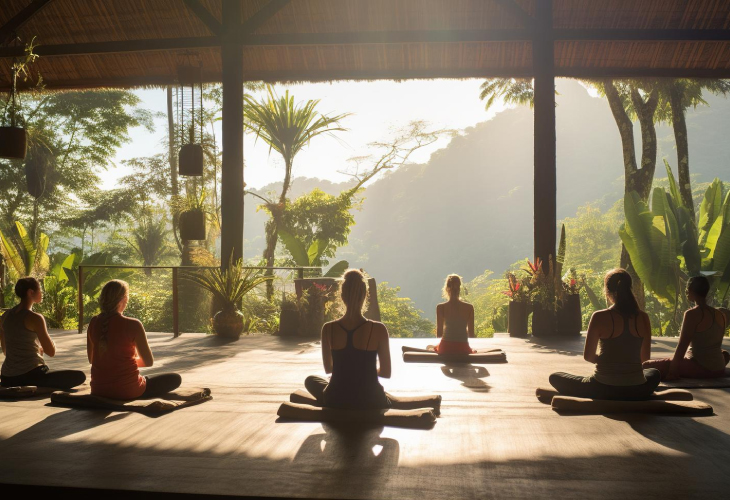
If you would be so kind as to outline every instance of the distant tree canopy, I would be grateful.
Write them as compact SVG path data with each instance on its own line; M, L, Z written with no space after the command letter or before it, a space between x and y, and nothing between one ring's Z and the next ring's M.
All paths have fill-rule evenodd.
M387 327L391 337L434 337L435 327L434 323L427 319L422 317L422 311L418 309L410 298L399 296L400 291L400 287L390 287L387 282L382 282L378 284L378 300L382 321Z

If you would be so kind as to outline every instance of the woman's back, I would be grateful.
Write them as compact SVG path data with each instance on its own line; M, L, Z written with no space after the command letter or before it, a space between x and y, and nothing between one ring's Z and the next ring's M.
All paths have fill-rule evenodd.
M89 326L88 333L93 346L91 374L91 392L96 395L116 399L133 399L139 397L144 392L145 386L144 378L140 376L136 359L137 353L135 342L136 336L140 326L138 320L125 317L120 314L112 314L106 319L107 325L105 337L106 345L101 341L104 317L100 315L93 318Z
M619 386L628 386L642 384L646 382L642 366L641 351L644 339L640 333L639 314L625 315L613 310L609 309L602 314L601 325L603 331L599 340L599 351L594 378L599 382L610 385Z
M27 315L32 312L19 306L6 312L2 320L5 342L6 354L1 370L2 376L11 377L22 375L40 366L45 365L40 346L37 333L27 328L25 322Z
M468 332L467 327L472 306L461 301L450 301L438 305L441 307L444 320L443 329L443 339L452 342L468 342Z
M687 357L692 358L703 367L711 371L721 371L725 369L726 361L722 353L722 342L724 337L725 323L725 318L721 311L710 307L698 308L697 313L702 314L694 334L693 334Z

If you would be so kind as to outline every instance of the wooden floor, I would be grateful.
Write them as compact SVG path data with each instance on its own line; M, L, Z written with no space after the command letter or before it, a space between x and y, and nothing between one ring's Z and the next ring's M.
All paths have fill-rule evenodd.
M394 376L384 384L390 392L406 394L437 392L443 395L442 416L432 431L385 428L345 432L322 424L277 422L276 407L311 374L322 373L318 345L261 336L228 343L211 336L187 335L175 340L168 334L150 334L157 365L148 372L180 371L185 385L211 387L214 400L158 418L134 414L76 410L50 406L47 399L0 402L0 483L26 484L250 496L395 499L500 498L727 498L730 487L730 389L695 390L695 398L714 405L716 416L697 418L661 416L560 416L535 400L534 387L546 384L549 372L561 370L587 374L592 368L581 359L581 339L544 344L501 336L475 341L476 347L501 347L507 352L509 364L448 368L435 364L402 364L400 345L425 346L429 339L393 340ZM55 337L59 349L50 367L83 369L88 373L83 335L60 331ZM676 342L657 338L652 352L670 352Z

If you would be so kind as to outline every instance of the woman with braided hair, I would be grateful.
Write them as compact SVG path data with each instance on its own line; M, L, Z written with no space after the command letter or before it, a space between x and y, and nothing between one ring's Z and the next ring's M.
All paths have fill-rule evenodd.
M105 284L99 298L101 312L90 321L87 333L87 353L91 368L91 393L98 396L121 400L158 397L179 387L181 383L180 375L172 373L144 376L139 373L139 367L153 367L154 360L143 325L140 321L123 315L129 299L129 286L125 281L113 280Z
M608 309L597 311L592 315L587 332L584 350L584 359L596 365L594 374L586 377L559 372L550 375L549 382L562 395L585 398L612 400L643 400L648 399L660 382L660 371L654 368L642 369L642 363L650 358L651 338L651 328L648 315L640 309L632 290L632 280L630 275L625 269L614 269L606 274L604 282L604 290L607 300L611 305Z

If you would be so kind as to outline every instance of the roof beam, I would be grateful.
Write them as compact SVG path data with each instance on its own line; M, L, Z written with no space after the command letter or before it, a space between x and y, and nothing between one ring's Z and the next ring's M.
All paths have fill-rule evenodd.
M523 26L527 28L535 28L537 21L525 11L513 0L492 0L496 3L506 12L514 18L522 23Z
M4 25L0 29L0 44L5 44L12 40L13 35L35 15L53 0L34 0L24 8Z
M47 45L38 45L33 51L40 56L69 56L116 53L187 49L204 48L220 48L220 37L191 37L184 38L137 40L87 43ZM0 58L18 57L24 53L24 47L2 47L0 51Z
M263 25L284 7L291 1L289 0L270 0L267 4L248 19L242 23L240 31L242 35L250 34L254 32Z
M554 40L577 41L730 41L730 29L725 29L553 29L553 36Z
M222 24L197 0L184 0L185 5L192 11L199 20L203 22L212 34L218 36L222 34Z
M523 29L496 29L494 30L437 30L389 31L382 31L351 33L304 33L241 35L240 40L245 46L314 45L345 45L368 44L419 43L446 43L520 41L527 41L533 39L530 31Z

